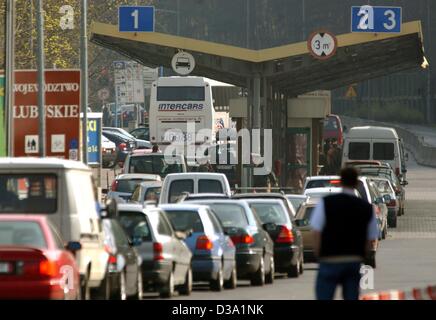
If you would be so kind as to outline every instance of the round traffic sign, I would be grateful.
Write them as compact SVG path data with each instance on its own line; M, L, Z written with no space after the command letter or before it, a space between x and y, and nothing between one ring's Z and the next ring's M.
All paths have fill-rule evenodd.
M327 31L319 31L312 33L308 41L308 48L312 56L318 59L323 60L331 58L336 53L337 47L337 38L331 33Z
M174 56L172 60L172 69L177 73L184 76L190 74L195 68L195 59L190 53L182 51L174 55Z
M107 88L103 88L98 91L98 96L101 101L105 101L109 99L110 97L110 93L108 89Z

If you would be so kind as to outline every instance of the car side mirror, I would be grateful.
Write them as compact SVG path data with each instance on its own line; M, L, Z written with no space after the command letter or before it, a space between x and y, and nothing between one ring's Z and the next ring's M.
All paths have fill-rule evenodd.
M66 244L65 249L69 251L74 254L82 249L82 246L80 242L77 242L71 241Z
M304 227L309 225L309 221L306 219L298 219L294 221L296 222L295 223L297 227Z

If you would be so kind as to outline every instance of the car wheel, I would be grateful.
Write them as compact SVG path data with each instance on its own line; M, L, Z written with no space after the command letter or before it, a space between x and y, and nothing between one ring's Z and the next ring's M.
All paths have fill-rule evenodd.
M81 298L84 300L91 300L91 291L89 285L89 275L88 273L85 277L85 278L81 287Z
M390 228L397 228L397 216L393 216L395 217L390 217L389 221L388 219L388 224Z
M111 293L110 286L110 282L108 278L108 273L106 273L106 275L104 279L102 281L99 287L100 288L95 289L95 292L91 291L91 297L94 301L94 299L99 300L109 300L110 298L110 291Z
M251 281L251 285L256 286L263 286L265 283L265 274L264 257L261 257L259 269L253 275Z
M275 271L275 266L274 259L272 256L270 259L270 272L266 275L265 282L266 284L270 284L274 283Z
M174 275L172 271L171 271L168 278L167 282L162 288L160 295L163 298L171 298L174 294Z
M384 241L387 237L387 224L386 224L382 232L382 238Z
M115 300L125 300L127 299L126 286L126 282L125 275L124 271L121 271L119 275L119 285L117 289L119 289L112 295L112 299Z
M296 265L292 265L287 273L289 278L298 278L300 274L301 270L300 272L301 267L300 267L301 265L299 261Z
M232 271L231 276L229 280L225 281L224 286L227 289L236 289L237 285L237 275L236 266L234 266Z
M129 296L129 300L143 300L143 282L142 273L139 268L138 273L137 282L136 293L136 294L130 297Z
M188 296L191 294L193 285L193 279L192 270L190 266L185 277L185 283L180 287L179 292L181 295L185 295Z
M222 264L217 274L217 279L213 280L210 281L210 286L211 290L216 291L222 291L224 284L224 280Z
M300 268L299 272L300 270L300 274L301 276L304 272L304 257L302 256L300 260Z

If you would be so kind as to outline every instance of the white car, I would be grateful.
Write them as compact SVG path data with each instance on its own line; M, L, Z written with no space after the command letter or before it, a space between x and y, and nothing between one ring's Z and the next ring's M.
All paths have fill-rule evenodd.
M340 187L341 181L341 180L340 176L313 176L311 177L307 177L305 181L304 190L309 189L315 188L336 187Z
M101 144L102 150L102 162L103 168L113 168L116 164L117 153L116 150L116 144L111 141L103 135L101 136L102 142L102 146Z
M104 246L104 236L102 231L92 177L92 170L81 162L49 158L1 158L0 163L0 214L35 214L47 216L49 220L59 231L63 239L77 249L75 256L80 275L82 294L82 298L87 299L91 298L91 289L99 289L107 273L109 255ZM64 246L60 243L56 245ZM107 210L111 210L111 206Z

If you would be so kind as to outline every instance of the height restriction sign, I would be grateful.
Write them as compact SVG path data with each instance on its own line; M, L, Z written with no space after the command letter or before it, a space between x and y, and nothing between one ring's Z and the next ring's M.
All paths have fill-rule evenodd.
M75 149L73 141L79 141L80 119L80 70L47 70L45 73L45 93L46 103L45 108L46 128L46 139L45 143L47 156L68 159L70 158L70 149ZM14 149L14 157L39 156L38 144L39 122L38 97L37 71L29 70L31 71L15 71L15 78L14 92L15 96L15 103L13 111L14 125L13 145Z
M327 31L319 31L311 34L311 35L308 41L308 47L309 51L314 58L322 60L328 59L335 55L337 48L338 44L337 39L333 34Z

